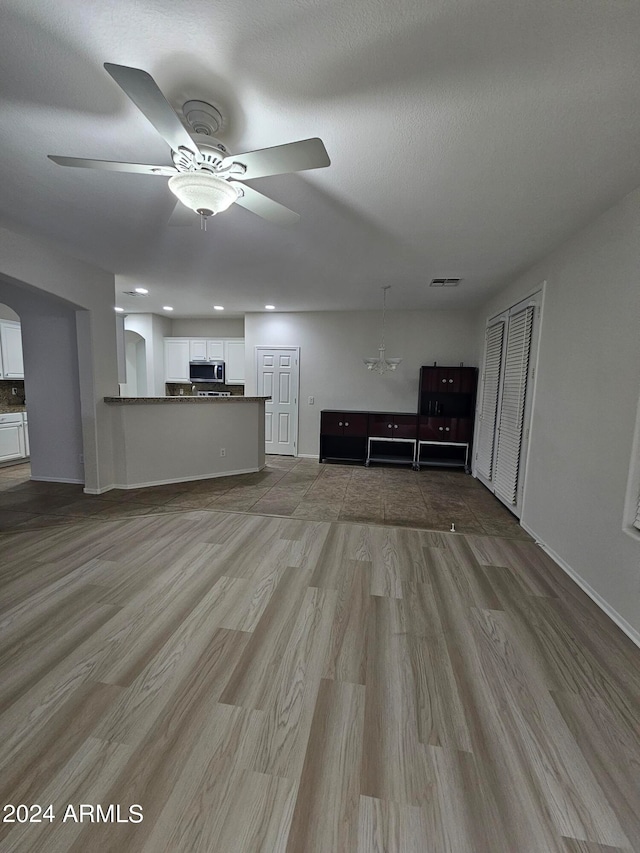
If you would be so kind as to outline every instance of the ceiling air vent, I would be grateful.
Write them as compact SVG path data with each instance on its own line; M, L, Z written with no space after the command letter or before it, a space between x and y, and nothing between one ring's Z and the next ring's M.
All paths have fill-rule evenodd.
M431 280L429 287L453 287L459 285L461 278L435 278Z

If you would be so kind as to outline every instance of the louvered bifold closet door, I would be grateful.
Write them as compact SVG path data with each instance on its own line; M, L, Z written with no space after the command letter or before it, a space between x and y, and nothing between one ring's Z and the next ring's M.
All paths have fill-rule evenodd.
M500 321L488 327L486 332L485 353L485 359L483 367L482 394L478 432L476 463L478 473L487 480L491 480L493 475L496 419L497 419L500 379L503 352L505 321Z
M507 336L502 395L498 427L494 476L495 494L514 506L517 501L518 483L530 353L534 313L534 306L529 306L510 316Z

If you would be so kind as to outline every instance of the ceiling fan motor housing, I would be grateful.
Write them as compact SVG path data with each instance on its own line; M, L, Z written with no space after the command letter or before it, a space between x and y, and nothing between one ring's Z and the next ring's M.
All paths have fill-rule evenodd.
M227 151L222 143L214 137L209 136L195 135L194 139L200 151L199 157L186 148L181 148L176 152L172 152L172 158L175 166L180 172L193 171L203 171L214 173L220 168L223 161L227 155Z

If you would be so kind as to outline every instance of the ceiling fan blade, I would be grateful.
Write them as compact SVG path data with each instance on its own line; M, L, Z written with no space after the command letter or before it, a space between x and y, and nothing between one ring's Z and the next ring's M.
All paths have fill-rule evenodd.
M172 212L169 217L167 224L171 227L179 227L192 226L200 219L199 215L192 210L188 208L177 199L176 203Z
M66 166L132 173L146 174L163 176L167 177L177 174L177 169L170 166L160 166L111 161L48 155L48 158L59 165Z
M246 171L237 176L245 180L273 175L319 168L329 166L331 162L322 140L318 138L312 138L269 148L229 156L223 160L222 168L238 163L246 167Z
M180 147L189 148L195 155L199 154L198 148L183 125L175 112L151 76L146 72L140 69L109 63L104 63L104 68L140 110L174 151L178 151Z
M230 183L237 187L241 190L242 195L240 195L235 203L267 220L283 226L288 226L296 224L300 218L298 214L275 201L265 196L256 190L239 182L231 181Z

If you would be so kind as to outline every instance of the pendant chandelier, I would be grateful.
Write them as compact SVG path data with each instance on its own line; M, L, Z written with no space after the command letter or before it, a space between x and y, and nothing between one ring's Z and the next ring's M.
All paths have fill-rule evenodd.
M386 291L392 286L388 285L382 287L383 293L382 326L380 350L377 358L365 358L364 362L369 370L377 373L381 375L389 371L395 371L397 367L401 362L403 358L386 358L385 353L385 330L386 308Z

